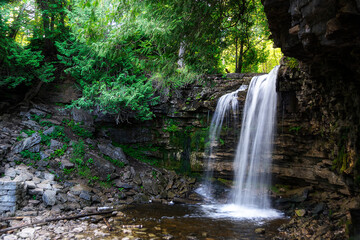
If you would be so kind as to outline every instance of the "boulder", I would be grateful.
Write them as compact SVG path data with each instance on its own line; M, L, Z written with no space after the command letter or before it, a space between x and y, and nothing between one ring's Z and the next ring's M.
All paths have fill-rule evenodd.
M16 153L20 153L21 151L29 149L40 143L41 139L41 135L40 137L39 133L35 133L30 137L26 138L15 145L12 150Z
M63 146L64 145L60 142L56 140L52 139L51 140L50 145L50 149L52 150L61 149Z
M43 193L43 197L42 198L44 202L47 206L52 206L56 204L56 191L51 190L47 190Z
M109 142L109 144L98 144L98 147L101 153L110 157L115 160L117 160L126 164L128 164L129 163L125 155L120 147L116 147L112 146Z
M94 122L94 120L90 113L87 111L80 109L78 109L74 108L71 112L73 120L76 122L81 122L85 124L83 125L89 126L93 126Z
M91 169L97 172L100 180L104 181L107 180L108 176L110 175L111 180L117 176L115 173L116 169L113 164L94 153L90 153L88 154L87 155L87 159L92 159L92 165Z
M74 195L78 196L82 193L86 193L91 194L89 193L93 190L91 188L85 185L81 184L78 184L74 186L75 187L70 188L70 193L74 194Z
M49 135L54 132L55 128L54 126L53 126L49 128L42 133L45 135Z

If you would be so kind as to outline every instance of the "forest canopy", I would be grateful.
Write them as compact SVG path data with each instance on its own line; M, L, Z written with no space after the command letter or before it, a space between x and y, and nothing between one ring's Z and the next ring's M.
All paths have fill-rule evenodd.
M278 63L281 52L272 48L266 18L260 0L157 0L17 0L0 0L0 87L14 88L24 84L38 89L43 85L71 76L82 91L82 97L72 103L70 107L93 109L118 115L121 120L133 112L138 119L147 120L153 117L150 107L158 101L153 92L167 88L175 88L193 81L203 74L234 72L267 72Z

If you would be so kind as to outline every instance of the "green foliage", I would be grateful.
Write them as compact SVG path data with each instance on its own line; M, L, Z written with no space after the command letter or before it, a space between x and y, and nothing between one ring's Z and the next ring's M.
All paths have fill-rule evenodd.
M116 159L112 159L112 158L106 155L103 155L103 157L114 165L121 168L125 166L125 163L122 162Z
M72 174L75 170L75 168L72 168L68 169L64 168L63 171L63 172L65 175L69 175Z
M50 145L50 140L52 139L56 139L63 142L69 142L70 140L66 135L64 131L64 127L60 126L55 126L55 128L53 132L51 134L47 135L46 135L42 133L40 134L41 138L41 143L45 145Z
M285 65L289 67L291 69L297 69L299 68L299 64L298 60L292 57L285 57L284 59Z
M168 132L173 133L180 131L180 128L178 127L179 123L176 120L172 119L167 119L165 122L165 127L163 129L164 132Z
M92 132L91 132L87 130L83 127L81 125L83 124L79 123L76 123L72 120L70 121L66 119L64 119L63 122L64 123L69 127L72 129L73 133L81 137L86 138L91 138L93 137Z
M28 158L34 161L38 161L41 160L40 153L35 153L31 152L28 150L23 150L25 151L21 151L20 154L22 157L27 158Z
M134 145L124 145L113 142L112 144L117 147L123 148L122 149L126 155L128 155L142 162L148 163L151 165L155 166L159 165L159 163L157 159L147 156L147 154L146 153L159 151L158 150L160 149L158 147L154 147L151 145L142 145L138 144Z
M119 56L115 59L112 59L108 56L101 56L86 45L74 40L74 42L67 41L57 44L61 54L58 56L62 63L68 67L66 71L72 75L78 82L83 92L83 96L72 103L69 107L74 107L88 109L92 110L96 108L105 113L117 114L117 121L124 121L135 112L135 117L141 120L147 120L152 118L153 114L150 109L150 106L156 104L158 98L152 96L154 92L151 84L131 62L126 56Z
M300 130L301 130L302 126L294 126L289 128L289 132L293 132L297 135L298 135Z
M70 159L70 161L74 163L79 166L84 165L84 159L83 159L85 155L85 146L83 140L79 140L79 141L73 144L73 150L72 155Z
M30 136L34 133L36 132L36 131L29 129L24 129L20 131L23 132L29 136Z
M62 148L54 150L54 151L51 155L50 157L52 158L56 157L60 157L64 155L67 148L68 147L67 144L64 144L62 147Z

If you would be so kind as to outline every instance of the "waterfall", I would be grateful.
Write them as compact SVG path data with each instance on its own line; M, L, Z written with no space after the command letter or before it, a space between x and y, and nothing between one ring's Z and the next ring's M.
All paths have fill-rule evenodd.
M271 181L270 176L270 170L272 158L273 142L275 129L277 97L276 88L276 79L279 67L277 66L268 74L254 77L250 83L243 112L240 138L237 147L234 162L235 185L232 191L229 204L211 204L203 205L205 211L212 217L251 218L277 218L283 216L279 212L270 208L270 202L268 194ZM210 136L211 144L215 143L220 133L224 117L231 107L235 104L237 112L237 100L235 96L240 89L233 93L227 94L220 98L211 124ZM208 172L210 167L214 164L214 160L211 156L213 150L211 146L209 151ZM198 193L205 195L202 191Z
M214 162L216 151L216 147L218 146L220 137L221 130L225 119L231 120L229 119L233 116L234 128L237 124L239 111L238 106L238 92L247 90L248 85L241 85L240 88L233 92L224 95L218 100L216 108L210 125L209 136L209 144L206 148L207 156L207 165L204 188L202 191L206 196L211 198L212 193L211 179L213 175Z
M277 103L276 82L277 73L279 67L277 66L268 74L260 76L254 77L251 81L247 95L243 113L241 133L234 161L235 177L235 186L233 192L233 203L242 206L249 206L264 209L270 208L270 201L267 193L270 185L270 171L272 156L273 144L273 140L276 118L276 107Z

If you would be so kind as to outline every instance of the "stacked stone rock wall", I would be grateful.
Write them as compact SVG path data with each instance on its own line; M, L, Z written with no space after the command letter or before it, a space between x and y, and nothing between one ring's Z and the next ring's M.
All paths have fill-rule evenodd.
M24 183L23 183L19 181L14 181L4 180L0 179L0 214L2 214L8 212L14 213L21 205L26 191L24 187Z

